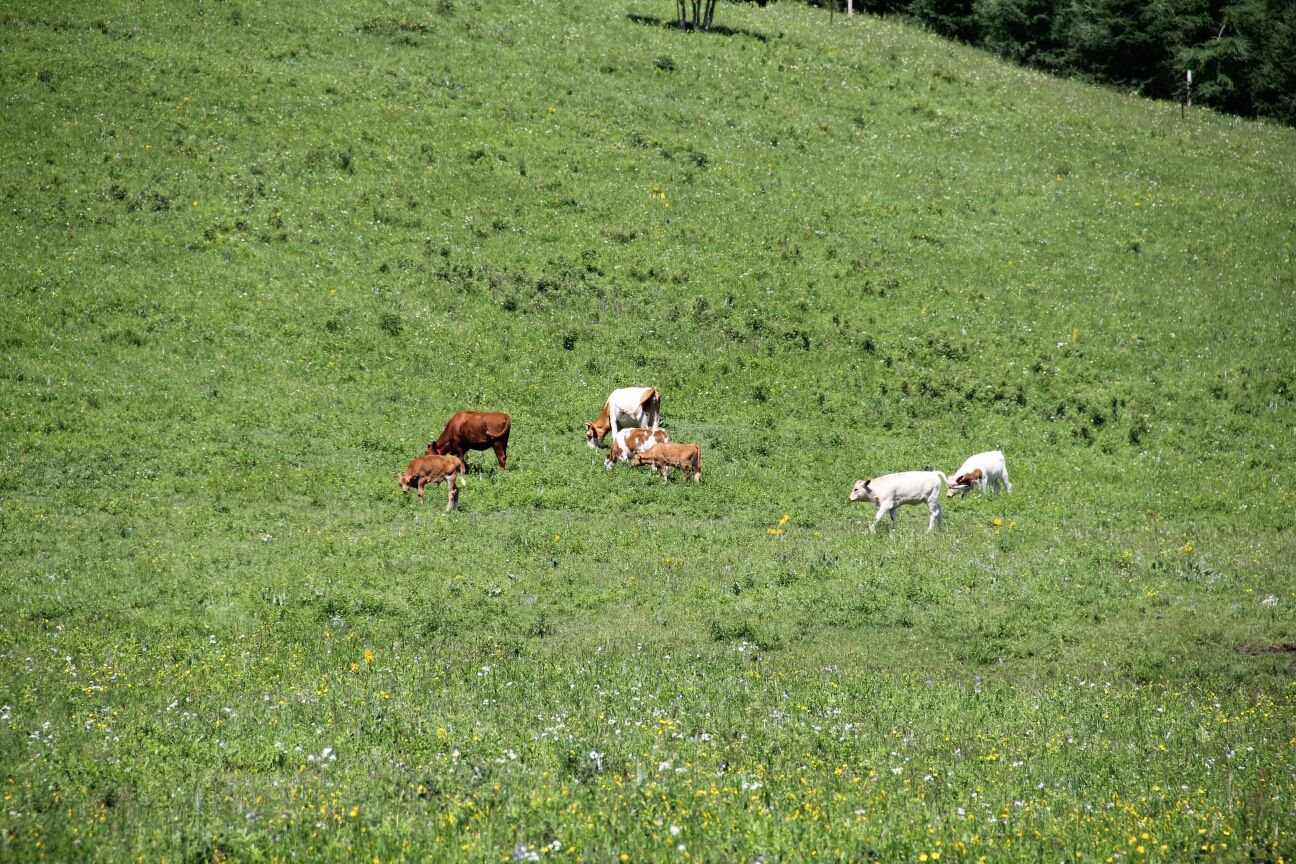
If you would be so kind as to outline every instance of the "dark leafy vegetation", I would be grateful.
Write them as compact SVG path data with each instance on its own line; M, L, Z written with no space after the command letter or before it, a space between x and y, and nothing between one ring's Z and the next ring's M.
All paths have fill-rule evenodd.
M1296 119L1296 6L1285 0L1173 0L1159 3L1107 0L1083 3L1063 0L859 0L854 7L914 19L938 33L986 48L1004 58L1060 74L1077 76L1161 99L1186 100L1243 116L1264 116L1292 126ZM1186 74L1194 71L1191 90L1187 87ZM844 0L832 0L844 9Z

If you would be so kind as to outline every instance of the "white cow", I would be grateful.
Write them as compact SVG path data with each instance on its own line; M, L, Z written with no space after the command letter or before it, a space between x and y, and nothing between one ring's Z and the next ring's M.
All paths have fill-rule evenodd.
M615 437L618 431L618 418L624 418L641 426L648 425L654 430L658 428L660 409L660 394L653 388L621 388L613 391L609 396L599 416L592 423L586 423L587 436L587 445L592 449L596 449L610 432Z
M647 429L636 427L628 427L618 431L612 441L609 453L605 460L605 468L610 470L616 462L628 461L632 455L650 448L659 443L665 443L669 440L666 429Z
M896 508L903 504L927 503L930 514L928 532L935 526L943 527L941 521L940 495L942 482L948 485L949 480L942 471L911 471L889 474L869 480L856 481L849 497L850 502L865 500L877 504L878 510L868 530L873 534L877 525L885 515L890 514L893 530L896 522Z
M981 452L967 458L957 471L951 473L947 495L951 497L960 492L964 498L974 488L984 491L988 486L998 489L1002 489L1011 495L1012 487L1008 477L1004 455L1000 450Z

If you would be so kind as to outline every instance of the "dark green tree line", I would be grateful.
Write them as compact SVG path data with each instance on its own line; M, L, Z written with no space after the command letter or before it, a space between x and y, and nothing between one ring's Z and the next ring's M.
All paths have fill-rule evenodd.
M1180 94L1186 70L1193 70L1194 103L1245 116L1266 116L1296 126L1296 0L1012 0L856 0L855 6L869 12L909 17L940 34L975 44L1019 63L1125 88L1150 97L1175 98Z

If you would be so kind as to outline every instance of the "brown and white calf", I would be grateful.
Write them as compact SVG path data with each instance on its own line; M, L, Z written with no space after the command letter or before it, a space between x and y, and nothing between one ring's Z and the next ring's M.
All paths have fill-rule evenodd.
M877 504L878 510L868 530L873 534L877 525L885 515L890 515L893 531L896 523L896 510L900 505L926 503L930 513L928 532L934 527L942 527L941 518L940 495L942 482L948 485L948 477L941 471L911 471L890 474L869 480L861 480L856 482L849 496L849 502L864 500Z
M633 454L632 461L633 466L651 465L660 471L664 481L668 481L668 467L674 467L692 476L695 483L700 482L701 474L700 447L696 444L659 443L646 450Z
M619 431L613 439L609 454L605 460L605 468L610 470L616 462L627 461L634 454L654 446L668 441L668 435L665 429L647 429L636 427L630 427Z
M979 453L969 457L958 470L950 474L948 493L949 498L960 492L964 498L973 488L984 491L988 487L1005 490L1009 495L1013 490L1008 478L1004 454L999 450Z
M633 387L614 390L607 399L600 414L594 421L586 424L587 447L595 450L610 432L614 439L618 431L618 420L623 419L631 421L638 425L658 429L660 417L660 394L653 387L642 388Z
M437 440L428 444L426 455L452 455L462 458L468 450L482 450L493 449L501 470L506 467L508 442L511 429L511 420L508 414L499 412L460 411L449 419Z
M449 489L446 512L453 510L457 504L459 490L455 480L464 475L466 468L465 464L460 456L435 454L417 457L410 462L406 472L398 475L398 481L403 493L408 491L411 487L416 487L419 502L423 504L424 488L428 483L436 484L446 481Z

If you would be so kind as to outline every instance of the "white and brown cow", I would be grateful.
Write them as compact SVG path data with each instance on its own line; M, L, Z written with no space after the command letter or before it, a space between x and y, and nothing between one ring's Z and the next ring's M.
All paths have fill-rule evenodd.
M949 498L960 492L964 498L972 489L985 490L989 488L1001 489L1011 494L1013 485L1009 482L1004 455L1000 450L981 452L967 458L957 471L950 473L948 493Z
M615 463L629 460L633 455L639 452L668 441L668 433L663 429L646 429L638 427L629 427L618 431L612 441L610 451L605 461L605 468L609 470L613 467Z
M586 424L587 446L595 450L609 433L615 438L618 431L618 420L628 420L637 425L657 429L660 418L660 395L654 387L643 388L631 387L614 390L607 399L599 416L592 422Z

